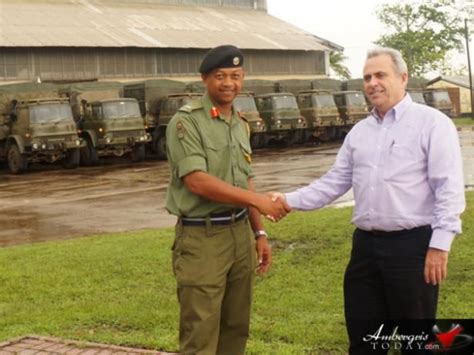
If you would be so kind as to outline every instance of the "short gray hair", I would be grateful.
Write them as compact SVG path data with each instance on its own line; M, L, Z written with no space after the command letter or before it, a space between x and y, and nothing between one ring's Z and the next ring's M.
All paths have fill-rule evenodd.
M396 72L400 75L408 72L406 63L399 51L392 48L384 47L378 47L368 51L366 60L375 57L383 55L388 55L392 60L393 65Z

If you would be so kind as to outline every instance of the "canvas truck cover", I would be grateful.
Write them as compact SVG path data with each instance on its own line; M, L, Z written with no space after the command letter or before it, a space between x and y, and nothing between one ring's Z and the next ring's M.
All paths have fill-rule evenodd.
M363 91L364 87L363 79L361 78L357 78L359 79L350 79L344 82L342 86L342 90L349 91Z
M59 98L58 87L53 84L19 83L21 84L16 84L0 85L0 114L7 114L11 107L11 101L14 100L21 101L25 101L39 99L55 98Z
M300 91L311 90L312 88L312 80L294 79L288 79L286 80L281 80L276 83L276 87L278 87L280 93L281 92L288 92L292 93L296 96Z
M276 92L275 90L276 86L275 87L276 83L275 81L268 80L251 79L247 80L244 80L243 89L243 90L247 91L252 92L256 95L262 95L264 94Z
M106 100L119 98L123 96L123 84L119 82L112 82L114 81L107 82L89 82L60 85L60 93L69 92L76 92L78 95L78 101L85 100L89 102Z
M169 94L180 93L186 91L186 84L180 81L165 79L152 79L144 81L127 84L124 85L124 96L126 97L135 98L139 103L141 112L143 116L146 114L145 109L145 103L147 104L149 112L154 115L159 115L161 101Z
M338 91L342 90L342 83L340 80L332 79L316 79L312 81L312 89L317 90L321 90Z
M186 85L186 91L193 93L197 93L204 94L206 90L205 84L204 84L201 79L200 81L196 81L188 82Z

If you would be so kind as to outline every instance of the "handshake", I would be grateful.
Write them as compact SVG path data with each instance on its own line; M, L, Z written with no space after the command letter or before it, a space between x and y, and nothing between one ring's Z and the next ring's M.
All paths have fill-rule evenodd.
M261 214L271 221L276 222L280 220L288 214L292 210L289 206L286 201L285 194L278 192L269 192L265 194L258 194L259 197L255 206L254 207L258 209Z

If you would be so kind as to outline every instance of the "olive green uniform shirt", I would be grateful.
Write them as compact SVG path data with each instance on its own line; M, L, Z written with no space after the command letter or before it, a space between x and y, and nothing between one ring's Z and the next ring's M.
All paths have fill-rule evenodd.
M211 201L190 192L185 185L182 178L192 172L197 171L202 171L214 176L231 185L246 189L248 189L248 178L253 176L251 165L251 152L248 125L233 109L231 117L227 122L222 116L211 117L213 105L207 94L205 96L184 106L174 115L169 124L166 132L167 154L171 172L169 187L167 193L167 201L166 208L172 215L192 217L203 217L213 213L222 212L236 207Z

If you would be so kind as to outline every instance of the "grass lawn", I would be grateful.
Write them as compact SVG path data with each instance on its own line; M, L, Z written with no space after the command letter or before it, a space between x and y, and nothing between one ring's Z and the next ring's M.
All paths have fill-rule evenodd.
M173 233L171 229L103 235L73 240L0 249L0 342L10 338L29 334L46 335L83 340L172 351L177 349L178 311L174 281L171 270L170 255ZM351 209L345 208L293 214L286 220L277 224L267 224L274 244L274 265L268 276L257 279L248 354L337 354L345 352L347 345L343 314L342 277L349 255L353 227L349 224ZM438 314L440 318L474 318L473 278L474 260L474 192L468 192L468 209L463 216L465 233L454 242L449 264L449 277L442 287Z
M472 118L468 117L462 117L464 118L458 117L460 118L453 118L453 122L454 122L456 126L470 126L474 125L474 121Z

